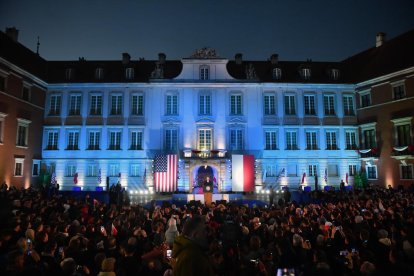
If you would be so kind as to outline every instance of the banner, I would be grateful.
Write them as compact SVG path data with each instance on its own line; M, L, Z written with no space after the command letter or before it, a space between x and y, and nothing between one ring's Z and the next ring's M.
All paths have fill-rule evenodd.
M254 192L254 155L232 155L232 191L239 192Z
M154 172L155 188L156 192L175 192L177 188L177 181L178 159L178 155L157 155L155 158Z

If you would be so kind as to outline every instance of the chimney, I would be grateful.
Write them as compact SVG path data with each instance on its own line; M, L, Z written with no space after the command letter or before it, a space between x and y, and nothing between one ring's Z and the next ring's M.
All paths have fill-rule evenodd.
M130 61L131 58L129 54L127 53L122 53L122 63L123 65L127 65Z
M380 47L381 46L385 43L386 39L386 33L382 32L379 32L376 36L376 47Z
M159 53L158 56L158 60L159 64L165 64L166 59L166 55L163 53Z
M272 65L276 65L278 62L278 54L272 54L270 58L271 63Z
M7 28L6 29L6 35L10 37L14 42L18 42L18 36L19 30L14 27L9 27Z
M237 65L241 65L242 63L242 55L241 53L237 53L235 56L235 62Z

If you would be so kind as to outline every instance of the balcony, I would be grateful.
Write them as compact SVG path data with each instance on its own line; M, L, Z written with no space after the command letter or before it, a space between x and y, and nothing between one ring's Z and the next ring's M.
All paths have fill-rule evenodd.
M359 150L360 155L362 160L378 159L380 156L380 150L377 149L379 148L372 148L368 149L365 149Z
M413 145L409 145L407 146L393 147L393 152L392 150L391 156L396 159L411 158L409 159L414 158L414 147Z
M307 144L306 150L319 150L318 146L315 144L309 144L308 146Z
M339 150L338 146L335 144L330 144L332 145L327 145L326 150Z
M197 159L216 159L218 158L223 159L228 157L228 154L226 150L193 150L189 149L183 151L183 156L184 158Z

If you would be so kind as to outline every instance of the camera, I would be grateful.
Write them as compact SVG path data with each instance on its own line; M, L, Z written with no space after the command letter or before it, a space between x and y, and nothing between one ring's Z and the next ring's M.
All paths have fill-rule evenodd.
M166 252L166 256L167 258L171 258L172 256L172 250L170 249L169 248Z

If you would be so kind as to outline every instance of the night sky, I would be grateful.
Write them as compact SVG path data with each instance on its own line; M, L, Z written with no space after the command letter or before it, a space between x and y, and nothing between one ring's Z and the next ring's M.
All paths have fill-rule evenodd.
M235 54L241 52L245 60L267 60L272 53L278 53L280 60L305 60L309 58L315 61L339 61L374 46L376 32L386 32L388 40L414 28L414 0L408 0L202 0L41 0L0 0L0 27L3 32L6 27L14 26L20 30L19 41L31 50L36 51L37 36L40 36L40 55L48 60L75 60L82 56L89 60L120 60L122 52L128 52L134 60L142 57L150 60L157 59L158 52L164 52L168 59L179 59L190 56L196 48L213 47L221 57L233 59Z

